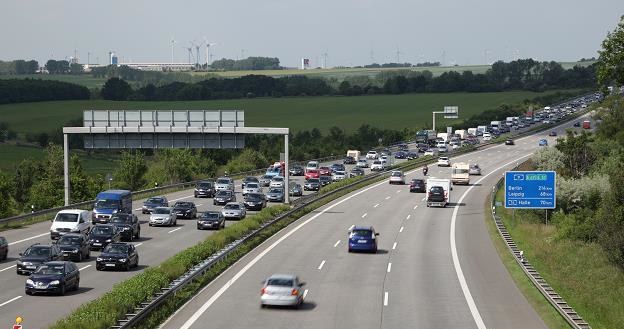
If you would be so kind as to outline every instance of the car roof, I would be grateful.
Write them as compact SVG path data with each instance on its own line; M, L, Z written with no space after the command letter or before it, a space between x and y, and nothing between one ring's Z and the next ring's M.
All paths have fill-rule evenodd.
M63 265L67 263L69 261L48 261L50 262L45 262L44 265Z
M374 231L374 228L371 226L366 226L356 225L351 229L354 230L367 230Z
M67 210L62 210L57 213L80 214L84 212L88 212L87 210L77 209L65 209Z
M297 278L296 275L292 274L271 274L268 279L289 279L293 280Z

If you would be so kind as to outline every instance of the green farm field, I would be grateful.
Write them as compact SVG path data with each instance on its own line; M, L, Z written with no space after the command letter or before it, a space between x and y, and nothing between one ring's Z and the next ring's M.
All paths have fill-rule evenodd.
M102 78L96 78L88 74L76 75L47 74L34 74L30 75L0 75L0 79L33 79L50 80L54 80L82 85L88 88L102 88L106 81L106 79Z
M47 132L58 129L69 120L81 118L83 110L95 109L102 110L171 110L204 109L208 110L231 109L245 110L245 126L289 127L292 131L308 130L316 128L326 131L333 126L338 126L348 132L352 132L364 123L375 127L399 130L406 128L421 128L426 124L431 125L433 111L440 111L446 104L459 106L460 120L445 120L438 116L436 126L442 127L504 103L516 103L547 93L519 92L500 92L498 93L463 93L356 96L352 97L339 96L317 97L268 98L204 101L148 102L120 102L99 100L42 102L36 103L9 104L0 106L0 121L9 123L10 128L21 134Z

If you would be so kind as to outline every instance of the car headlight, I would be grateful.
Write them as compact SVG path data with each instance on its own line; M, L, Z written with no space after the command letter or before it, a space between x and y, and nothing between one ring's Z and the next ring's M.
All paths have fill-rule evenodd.
M124 258L123 258L118 260L121 262L124 263L128 260Z
M77 228L73 228L72 227L71 232L80 232L80 229L76 227Z
M34 281L30 280L32 279L27 279L26 282L27 285L34 285Z
M100 257L98 257L97 256L96 261L100 262L98 261L102 261L104 260Z
M106 242L108 242L108 243L112 241L111 239L107 239Z
M78 253L80 251L77 249L75 249L70 252L74 253Z
M125 231L130 230L130 227L122 227L122 231Z
M58 280L54 280L49 283L51 285L59 285L60 283L60 281Z
M17 265L24 265L24 263L22 261L18 260L17 261Z

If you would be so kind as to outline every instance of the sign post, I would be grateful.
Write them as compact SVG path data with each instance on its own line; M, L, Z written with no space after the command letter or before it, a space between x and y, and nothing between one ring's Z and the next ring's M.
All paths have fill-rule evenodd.
M505 174L505 208L512 209L554 209L556 206L556 172L552 171L507 171Z
M435 115L438 114L444 114L444 118L447 119L457 119L458 117L458 110L459 110L458 106L444 106L444 107L443 111L436 111L432 112L433 119L432 122L432 129L435 130L436 123L435 119Z

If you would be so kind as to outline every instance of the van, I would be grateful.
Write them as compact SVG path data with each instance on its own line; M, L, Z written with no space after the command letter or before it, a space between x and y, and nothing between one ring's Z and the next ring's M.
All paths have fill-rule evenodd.
M62 210L58 212L53 220L50 230L51 239L55 240L68 233L75 233L88 234L91 227L89 219L89 211L80 209L70 209L66 210Z
M91 220L93 224L98 223L107 223L111 216L116 213L121 213L132 214L132 195L130 190L107 190L97 194L95 203L93 209Z
M319 168L319 162L317 161L309 161L306 166L306 173L309 170L318 170Z

